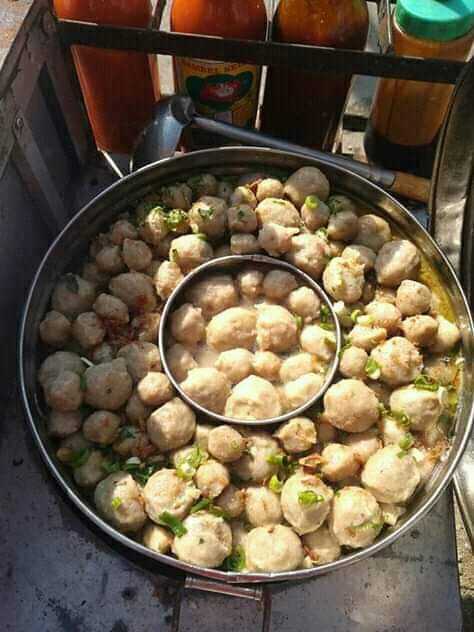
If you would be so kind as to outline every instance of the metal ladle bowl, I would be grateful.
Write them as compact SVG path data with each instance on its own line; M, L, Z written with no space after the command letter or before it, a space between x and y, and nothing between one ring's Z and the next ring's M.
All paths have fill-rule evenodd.
M256 255L232 255L214 259L201 265L188 274L175 289L169 298L163 310L160 322L158 343L163 369L181 398L202 415L220 423L229 424L260 425L279 424L291 418L299 416L318 402L332 382L338 367L342 336L339 323L331 302L321 287L308 275L300 269L289 263L272 257L254 254ZM182 304L187 302L185 298L186 293L193 284L216 273L225 274L231 274L246 267L257 269L261 269L266 272L272 269L279 269L293 274L302 284L314 290L322 302L329 310L334 326L334 332L336 340L336 346L334 354L326 373L324 382L319 391L299 407L276 417L256 420L248 420L233 418L208 410L187 395L173 374L167 361L167 348L170 335L169 330L169 322L171 314Z

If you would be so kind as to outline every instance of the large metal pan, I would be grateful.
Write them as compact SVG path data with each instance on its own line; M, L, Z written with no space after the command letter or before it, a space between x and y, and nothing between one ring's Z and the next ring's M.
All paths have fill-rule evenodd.
M47 253L35 277L28 297L21 327L19 351L22 396L30 427L43 457L53 475L79 509L108 535L132 549L161 563L173 566L185 571L225 582L242 583L303 579L335 570L364 559L386 547L411 528L432 508L450 481L468 440L473 420L473 326L467 302L451 265L426 231L401 204L377 186L343 168L296 154L268 149L246 147L208 150L158 162L143 168L107 189L79 212L60 234ZM465 359L456 430L447 458L440 463L427 485L413 500L409 509L395 528L387 529L371 547L345 555L337 561L310 569L275 574L269 573L245 574L203 569L154 552L115 530L98 516L92 503L78 490L69 473L54 457L54 447L47 434L38 402L36 374L39 360L38 324L46 310L54 283L65 272L71 269L85 252L90 239L134 201L149 193L153 187L179 180L204 171L225 174L236 174L265 168L292 171L304 165L313 165L322 169L330 179L332 188L350 194L377 213L387 217L400 231L410 237L435 268L450 296L462 333L462 348Z

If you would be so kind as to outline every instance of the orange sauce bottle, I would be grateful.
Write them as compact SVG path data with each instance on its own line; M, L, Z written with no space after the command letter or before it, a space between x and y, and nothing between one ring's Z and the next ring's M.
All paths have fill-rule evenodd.
M98 149L120 153L131 153L135 141L138 135L152 116L152 109L155 102L159 97L159 87L156 63L147 54L125 51L105 50L83 46L72 46L72 53L84 98L87 111ZM113 25L140 27L148 27L151 23L152 14L150 0L54 0L55 12L59 18Z
M351 76L324 74L318 75L304 71L281 67L271 67L268 74L262 118L262 130L303 145L327 149L331 148L350 85ZM368 8L365 0L281 0L276 14L273 40L280 42L362 50L365 46L368 30Z

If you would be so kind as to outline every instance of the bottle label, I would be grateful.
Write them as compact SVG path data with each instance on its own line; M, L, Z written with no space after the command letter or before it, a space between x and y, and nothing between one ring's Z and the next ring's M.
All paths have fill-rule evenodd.
M175 74L179 93L191 97L199 114L227 122L242 127L254 125L256 115L260 72L258 67L246 64L210 61L197 59L178 58L175 62Z

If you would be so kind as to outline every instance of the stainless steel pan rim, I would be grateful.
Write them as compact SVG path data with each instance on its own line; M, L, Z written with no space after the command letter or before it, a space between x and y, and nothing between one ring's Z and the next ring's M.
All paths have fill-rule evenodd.
M285 261L260 254L253 254L249 255L231 255L213 259L201 265L185 276L167 300L161 316L158 341L162 365L166 374L181 397L192 407L203 415L220 423L229 423L248 426L263 426L280 423L301 415L320 400L330 385L338 368L342 334L340 326L332 304L324 290L307 274L295 266ZM316 394L299 407L277 417L255 420L247 420L231 418L221 414L215 413L205 408L188 396L174 376L169 367L166 356L166 340L169 317L171 312L182 297L187 288L201 276L207 272L224 271L237 265L236 264L272 267L282 269L293 274L315 291L329 310L334 326L334 332L336 339L336 346L333 359L325 377L324 383Z
M228 147L215 150L206 150L171 159L166 159L145 167L108 188L83 208L64 228L48 250L32 282L21 321L18 352L21 395L29 426L43 458L51 472L72 502L96 525L116 541L160 563L169 565L182 571L229 583L256 583L305 579L343 568L367 558L388 546L408 531L431 510L448 485L465 448L473 426L474 412L472 401L473 353L473 323L468 303L452 266L428 233L410 213L394 198L379 187L345 169L289 152L250 147ZM317 166L336 181L337 188L347 189L350 194L366 199L367 204L386 212L394 221L403 224L414 240L422 241L425 255L433 257L433 263L449 283L449 289L461 326L463 354L465 359L463 378L470 382L463 386L458 423L463 428L458 428L447 457L434 474L424 490L413 499L413 508L397 527L389 530L369 547L348 554L336 561L309 569L280 573L234 573L211 569L204 569L153 551L117 531L101 519L70 485L50 454L46 438L42 436L37 419L41 414L35 408L35 388L28 374L36 346L30 339L30 320L35 318L31 305L47 292L41 289L42 275L48 274L49 259L67 237L72 238L68 233L72 228L96 224L87 216L111 198L118 205L120 199L127 197L127 182L132 191L134 186L142 188L162 175L163 182L178 178L179 169L190 172L204 169L230 171L232 167L245 166L247 172L264 165L289 171L305 165ZM116 216L121 211L113 211Z

